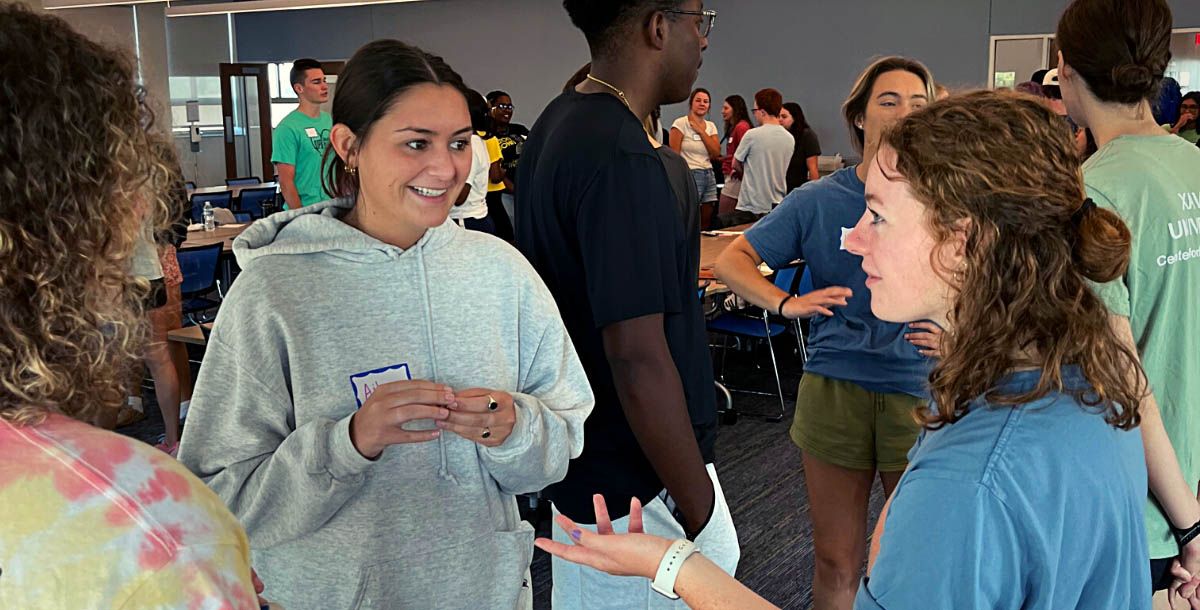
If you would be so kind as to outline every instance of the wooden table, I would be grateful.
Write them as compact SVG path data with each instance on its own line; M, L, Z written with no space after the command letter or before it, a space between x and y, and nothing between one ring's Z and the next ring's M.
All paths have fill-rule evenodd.
M167 334L168 341L173 341L198 345L205 345L206 343L203 333L200 326L195 325L169 331ZM212 323L205 323L204 326L211 331Z
M269 188L277 188L278 184L273 181L268 183L247 185L229 186L219 186L205 187L194 189L188 189L189 196L196 194L209 194L227 191L231 191L233 198L238 198L242 190L246 189Z
M730 244L742 233L754 224L750 223L721 230L719 235L707 235L702 232L701 237L700 278L713 279L712 271L717 259L723 250Z
M227 253L232 251L233 240L253 223L239 223L218 226L213 231L195 230L189 230L186 241L182 243L179 249L208 246L219 243L223 243L222 251Z

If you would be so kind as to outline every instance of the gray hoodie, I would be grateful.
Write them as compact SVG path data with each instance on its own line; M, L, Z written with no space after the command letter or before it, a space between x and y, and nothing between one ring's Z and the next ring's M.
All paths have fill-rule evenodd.
M179 459L219 494L246 529L252 546L254 566L267 586L267 597L291 610L359 608L440 610L531 608L528 574L534 530L519 518L514 494L536 491L565 477L568 461L582 451L584 421L595 404L590 387L550 293L520 253L488 234L463 230L450 221L430 230L408 251L380 242L338 220L352 205L336 200L274 215L253 225L235 241L234 250L243 271L220 308L194 392ZM486 388L511 392L517 404L516 428L500 448L487 448L446 431L438 441L390 446L376 462L364 459L349 441L349 420L376 385L404 378L431 380L459 389ZM407 427L431 429L428 419Z

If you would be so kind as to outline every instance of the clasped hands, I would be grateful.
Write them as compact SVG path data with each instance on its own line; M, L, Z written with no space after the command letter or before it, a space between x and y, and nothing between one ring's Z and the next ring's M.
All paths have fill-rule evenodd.
M397 444L418 443L436 440L444 430L487 447L499 447L511 434L516 422L514 399L509 393L498 390L479 388L456 391L446 385L423 380L407 380L380 385L351 419L350 432L351 441L360 454L369 459L376 459L386 447ZM432 420L435 429L409 429L404 425L417 420Z

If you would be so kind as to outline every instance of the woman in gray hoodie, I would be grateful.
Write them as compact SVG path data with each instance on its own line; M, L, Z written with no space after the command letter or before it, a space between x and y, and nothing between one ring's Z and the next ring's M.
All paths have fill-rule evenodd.
M349 60L338 82L324 183L335 199L258 221L236 240L234 250L243 271L224 302L213 329L194 395L179 458L222 497L249 533L255 567L277 600L290 610L352 608L491 609L532 607L528 573L534 533L519 517L514 495L538 490L565 477L568 461L582 451L584 422L595 400L549 291L518 251L490 235L461 229L446 217L469 173L471 124L460 77L441 59L398 41L382 40L365 45Z

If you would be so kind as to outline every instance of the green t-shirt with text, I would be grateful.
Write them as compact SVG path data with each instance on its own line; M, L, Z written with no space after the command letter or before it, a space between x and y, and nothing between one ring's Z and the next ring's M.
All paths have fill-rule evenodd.
M273 133L272 162L293 165L295 169L295 184L300 196L302 205L307 206L330 198L323 191L321 183L321 161L329 142L329 136L332 126L331 114L323 112L315 119L295 110L290 113L278 124Z
M1164 136L1120 136L1101 148L1082 166L1087 192L1097 205L1116 211L1128 225L1133 237L1131 264L1123 277L1097 290L1112 313L1128 316L1144 367L1184 476L1195 495L1200 477L1200 149L1180 137ZM1175 557L1179 550L1157 505L1147 501L1146 522L1151 558Z

